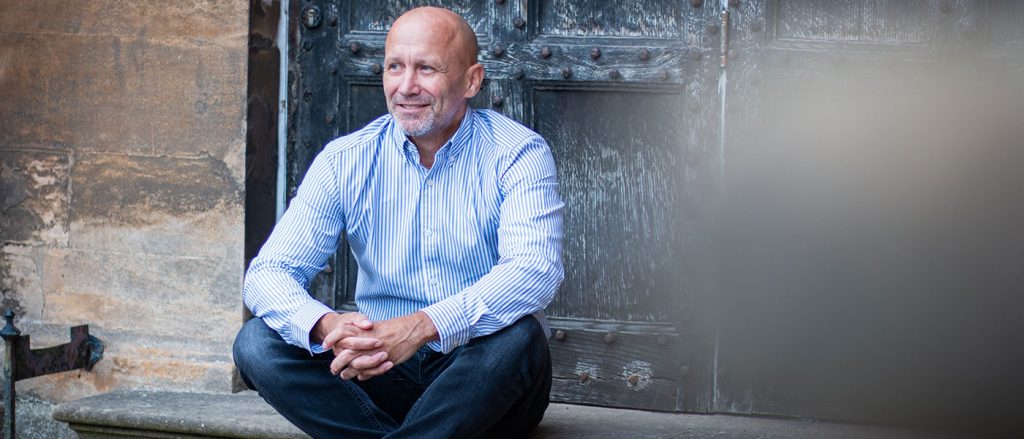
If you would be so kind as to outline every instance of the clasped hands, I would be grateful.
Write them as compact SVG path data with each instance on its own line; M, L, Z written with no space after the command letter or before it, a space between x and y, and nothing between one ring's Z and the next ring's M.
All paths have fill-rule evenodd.
M353 312L341 314L333 313L324 315L314 328L314 337L322 339L321 345L332 350L335 356L330 366L331 373L347 380L355 378L365 380L385 373L393 367L409 359L423 344L437 338L437 332L431 320L425 313L419 311L412 314L382 321L372 322L363 314Z

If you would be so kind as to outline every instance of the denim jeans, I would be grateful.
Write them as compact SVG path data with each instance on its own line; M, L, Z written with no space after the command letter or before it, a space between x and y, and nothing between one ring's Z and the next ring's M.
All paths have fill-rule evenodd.
M424 346L407 361L395 366L385 374L365 381L347 381L331 374L328 367L334 356L330 352L312 356L305 350L288 344L260 319L254 318L245 324L234 341L234 360L244 381L289 421L314 438L487 438L524 437L539 423L548 405L551 382L551 361L544 330L534 317L528 316L489 336L475 338L447 354L437 353Z

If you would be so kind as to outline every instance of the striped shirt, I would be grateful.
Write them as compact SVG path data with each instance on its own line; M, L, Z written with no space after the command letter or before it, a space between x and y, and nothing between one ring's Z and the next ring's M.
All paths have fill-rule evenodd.
M550 303L564 276L561 257L563 204L559 196L554 160L544 139L529 129L493 111L468 109L455 135L437 152L431 169L421 166L418 150L402 133L390 115L381 116L363 129L330 142L314 160L289 207L246 273L243 302L289 343L319 354L325 348L308 340L315 322L332 309L311 297L306 290L312 278L324 268L328 257L336 251L343 231L359 268L354 298L359 310L375 322L424 310L437 328L440 340L427 343L431 349L446 353L476 337L488 335L509 325L525 315L534 314L545 324L542 310Z

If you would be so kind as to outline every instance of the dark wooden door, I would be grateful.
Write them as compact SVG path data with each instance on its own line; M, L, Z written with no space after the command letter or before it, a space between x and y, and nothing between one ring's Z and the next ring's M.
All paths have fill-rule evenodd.
M1006 413L1021 390L1022 349L1019 313L1022 298L1004 292L1020 289L1020 248L1008 243L1024 235L1020 220L1024 205L1020 190L1021 147L993 136L1022 131L1007 108L1020 108L1020 73L1024 12L1019 2L949 1L766 0L741 2L730 10L729 57L721 79L724 103L724 189L715 227L717 327L714 385L715 411L853 420L939 423Z
M386 111L380 77L386 30L395 17L414 5L433 4L447 7L466 17L478 36L487 79L472 106L499 111L539 132L550 143L558 167L565 210L565 283L547 311L554 333L551 341L555 366L554 400L662 410L708 410L709 404L708 365L713 347L706 333L696 328L701 315L684 266L689 221L713 170L718 170L714 86L705 73L714 71L712 33L705 24L717 12L693 6L691 1L590 2L586 1L477 1L397 2L313 0L294 3L295 55L292 96L295 100L289 162L289 187L293 191L311 160L327 141L357 129ZM314 290L320 299L339 308L350 307L357 269L343 244L330 268L317 280Z

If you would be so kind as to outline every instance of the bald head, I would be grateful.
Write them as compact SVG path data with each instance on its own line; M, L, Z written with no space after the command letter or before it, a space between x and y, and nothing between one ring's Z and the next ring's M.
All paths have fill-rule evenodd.
M467 66L477 63L478 42L474 31L465 19L459 15L449 10L435 7L420 7L408 11L396 19L388 33L388 41L395 33L413 32L428 39L433 39L448 49L452 57Z
M483 66L476 61L478 48L475 34L463 18L448 10L431 7L422 7L411 10L399 17L388 32L385 47L383 87L389 111L404 134L432 161L432 151L438 150L456 131L468 107L468 101L479 92L484 75Z

